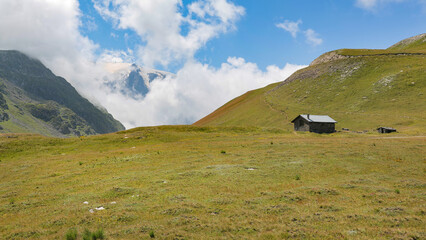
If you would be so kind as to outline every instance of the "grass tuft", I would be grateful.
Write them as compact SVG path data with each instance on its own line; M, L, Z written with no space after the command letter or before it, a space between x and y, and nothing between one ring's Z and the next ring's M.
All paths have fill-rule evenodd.
M104 239L105 237L103 229L98 229L98 230L92 233L92 240Z
M66 236L66 240L76 240L78 235L76 228L71 228L67 231Z
M83 240L100 240L105 239L105 237L103 229L102 228L92 233L90 230L86 229L84 231L83 236Z

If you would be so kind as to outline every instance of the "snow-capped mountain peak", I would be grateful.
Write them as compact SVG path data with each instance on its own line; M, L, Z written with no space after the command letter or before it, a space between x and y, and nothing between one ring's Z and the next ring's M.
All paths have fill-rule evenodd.
M108 85L121 92L132 97L136 97L141 95L144 96L149 92L152 82L157 79L161 80L172 74L167 72L141 67L135 64L125 63L107 63L106 66L107 71L111 73L112 79L107 82L107 86Z

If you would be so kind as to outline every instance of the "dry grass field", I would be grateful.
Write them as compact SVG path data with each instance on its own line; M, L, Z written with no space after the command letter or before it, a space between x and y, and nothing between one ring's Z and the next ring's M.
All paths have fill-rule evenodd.
M381 135L374 133L363 134L339 133L324 135L257 128L224 128L181 126L165 126L161 127L141 128L112 134L80 138L61 139L22 134L0 134L0 239L65 239L66 232L74 228L78 231L77 239L81 239L84 229L94 230L102 229L106 239L336 239L426 239L426 184L425 137L399 134Z

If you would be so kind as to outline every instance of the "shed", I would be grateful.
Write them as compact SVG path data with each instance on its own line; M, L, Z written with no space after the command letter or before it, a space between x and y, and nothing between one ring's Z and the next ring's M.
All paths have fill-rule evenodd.
M376 129L378 130L377 131L380 133L389 133L396 132L396 129L388 127L380 127Z
M335 132L335 123L337 123L337 121L326 115L313 115L307 114L305 115L303 114L298 116L293 120L290 122L294 123L294 130L297 131L306 131L318 133L331 133Z

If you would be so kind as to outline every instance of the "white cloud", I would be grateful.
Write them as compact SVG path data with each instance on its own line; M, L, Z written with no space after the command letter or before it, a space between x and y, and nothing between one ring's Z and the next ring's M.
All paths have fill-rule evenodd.
M299 20L295 22L293 21L285 20L284 22L276 24L276 27L283 29L291 34L293 38L296 38L298 33L301 31L299 27L300 24L302 24L302 20ZM303 31L307 43L313 46L317 46L323 44L323 39L319 38L319 34L317 33L312 29L308 29L305 31Z
M356 5L359 7L366 9L371 9L376 6L376 5L378 1L376 0L356 0Z
M194 61L187 62L182 69L178 71L176 75L162 80L156 80L152 83L150 91L144 99L129 99L120 94L114 93L109 93L105 103L110 111L116 114L125 126L130 127L147 125L170 124L190 124L206 115L233 98L253 89L265 86L271 83L284 80L295 71L306 66L287 64L282 68L273 65L267 67L266 71L260 70L256 64L248 62L241 58L229 57L227 63L222 64L220 68L216 68Z
M305 34L307 43L313 46L317 46L322 44L323 42L323 41L315 31L311 29L309 29L304 32Z
M300 20L296 21L298 22L294 22L287 20L286 20L282 23L280 23L276 24L276 27L281 28L287 31L291 34L293 38L296 38L297 34L300 30L299 28L299 24L302 24L302 21Z
M159 64L167 67L170 63L183 62L192 58L196 51L202 47L209 40L234 28L234 24L244 13L244 8L235 5L225 0L214 0L196 1L187 6L183 6L183 3L179 0L146 0L142 1L138 0L94 0L96 10L105 18L113 21L118 29L133 29L146 44L139 46L138 55L142 64L146 66L152 67ZM180 9L186 7L189 13L185 16Z
M244 9L225 0L198 0L185 7L180 0L113 0L95 1L99 10L105 17L114 21L118 28L134 30L144 42L137 53L130 49L126 51L103 50L80 32L82 19L77 0L14 0L0 2L0 49L14 49L19 50L39 59L56 74L65 77L77 90L94 103L103 106L128 128L147 125L192 123L233 98L249 90L264 86L270 83L283 80L302 66L288 64L282 68L270 66L263 72L256 64L247 62L241 58L231 58L218 69L198 62L192 57L207 41L235 28L235 23L244 13ZM151 91L143 98L134 99L127 96L105 84L111 80L111 76L104 66L106 62L122 63L125 68L126 63L134 61L134 57L139 58L141 62L152 64L158 63L166 65L174 61L183 61L183 67L175 75L162 80L156 80L151 83ZM186 7L188 14L184 16L181 12ZM101 50L100 57L94 53Z
M357 7L365 9L365 10L374 11L380 6L394 2L403 2L407 0L356 0L355 3L355 4ZM425 1L423 0L418 0L418 3L425 5Z

